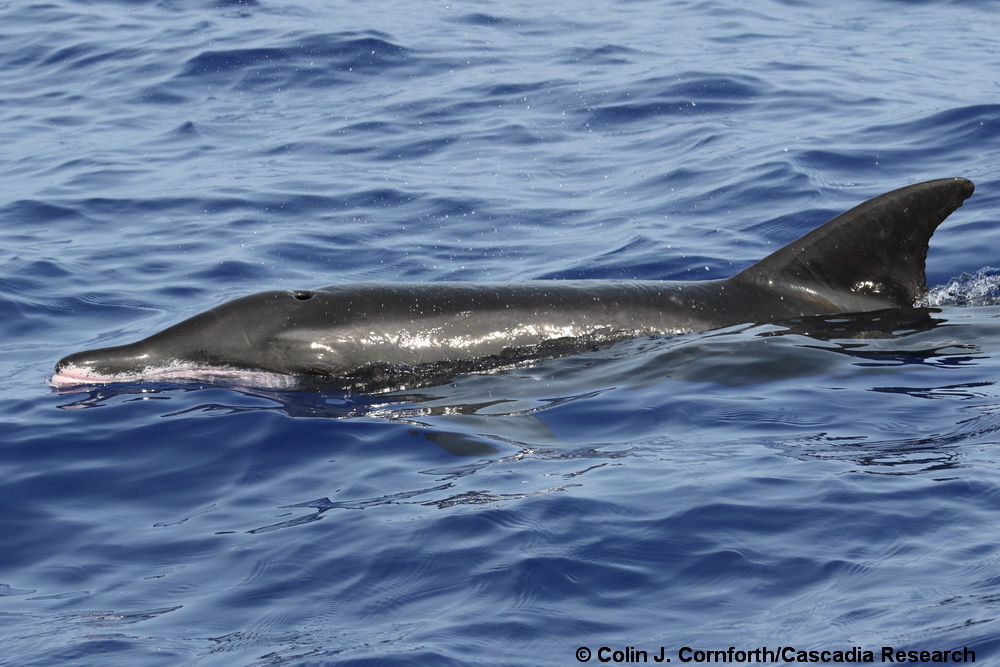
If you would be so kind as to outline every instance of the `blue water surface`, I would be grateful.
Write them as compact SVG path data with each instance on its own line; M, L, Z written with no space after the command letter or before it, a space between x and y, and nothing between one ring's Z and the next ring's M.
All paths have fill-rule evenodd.
M628 647L681 660L690 649L871 650L971 650L987 665L1000 654L1000 277L1000 124L1000 4L957 0L815 0L408 3L336 3L317 0L54 0L0 3L0 508L0 661L14 665L574 665L585 646L593 664ZM657 338L390 394L242 391L209 386L131 385L58 394L45 384L56 360L72 351L136 340L237 295L365 280L704 279L729 276L868 197L914 182L949 176L970 177L978 190L934 235L927 267L932 296L922 309Z

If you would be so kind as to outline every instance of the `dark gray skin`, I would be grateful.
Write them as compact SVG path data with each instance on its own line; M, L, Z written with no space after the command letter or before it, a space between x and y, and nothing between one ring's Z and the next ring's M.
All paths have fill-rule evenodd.
M220 305L138 342L68 355L57 364L54 385L141 380L156 376L156 371L179 365L189 367L192 379L213 369L283 374L309 385L322 384L360 390L420 385L456 373L489 369L522 360L570 354L626 338L707 330L745 323L778 322L800 317L910 307L926 291L925 262L929 239L938 225L974 192L971 181L953 177L914 185L876 197L837 217L729 279L694 282L634 281L530 281L515 283L368 283L330 286L308 291L277 290L250 295Z

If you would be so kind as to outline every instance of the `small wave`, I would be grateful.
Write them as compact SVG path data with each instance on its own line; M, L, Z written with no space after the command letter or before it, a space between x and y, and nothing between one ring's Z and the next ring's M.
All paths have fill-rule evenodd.
M964 273L957 277L952 278L947 284L931 288L917 305L923 307L964 306L979 306L1000 305L1000 269L989 267L980 268L975 274Z
M382 38L380 32L366 35L347 34L324 34L305 37L288 44L272 44L254 47L241 46L225 49L206 50L187 60L178 80L194 78L211 82L230 81L232 85L256 87L262 85L272 85L278 88L293 86L322 87L343 81L343 76L376 73L404 64L411 59L412 51Z
M647 99L633 99L633 90L618 96L617 100L587 110L588 126L605 128L631 124L651 118L682 116L702 116L708 114L728 113L751 106L767 87L762 82L751 77L733 76L726 77L702 73L685 73L674 78L656 77L643 82L643 89L649 91Z

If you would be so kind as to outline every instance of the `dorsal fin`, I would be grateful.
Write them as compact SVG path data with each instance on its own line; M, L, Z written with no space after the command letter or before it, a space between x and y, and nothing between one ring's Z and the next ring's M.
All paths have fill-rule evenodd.
M846 291L851 294L868 296L886 301L886 307L909 307L926 292L925 262L930 238L938 225L963 203L974 191L974 183L963 178L949 178L915 184L875 197L840 215L734 276L733 281L757 283L825 294Z

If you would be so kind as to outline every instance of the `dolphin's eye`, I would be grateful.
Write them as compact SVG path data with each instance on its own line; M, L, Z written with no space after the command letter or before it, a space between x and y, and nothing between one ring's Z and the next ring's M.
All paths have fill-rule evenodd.
M313 296L313 292L306 290L297 290L292 292L293 296L298 300L302 300L303 301L311 299Z

